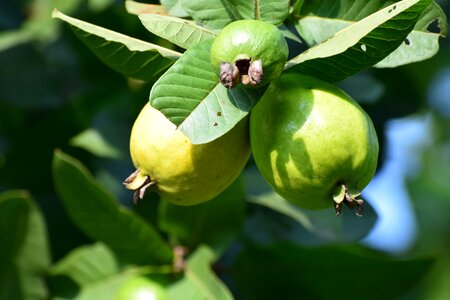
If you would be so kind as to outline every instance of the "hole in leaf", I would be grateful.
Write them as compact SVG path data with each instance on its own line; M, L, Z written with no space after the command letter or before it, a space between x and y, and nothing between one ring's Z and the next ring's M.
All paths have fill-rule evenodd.
M213 126L218 126L218 124L219 123L215 122L214 121Z
M441 28L440 28L438 19L436 19L433 21L428 25L426 30L430 32L436 33L440 34L441 32Z
M219 110L219 112L217 112L217 116L222 116L222 114Z
M410 46L411 44L410 40L409 40L407 37L404 41L407 46Z
M368 51L367 50L367 46L365 44L361 44L361 50L364 52Z

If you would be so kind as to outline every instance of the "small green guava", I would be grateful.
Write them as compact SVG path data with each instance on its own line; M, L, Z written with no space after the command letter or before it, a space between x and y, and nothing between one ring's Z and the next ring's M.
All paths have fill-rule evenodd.
M138 276L140 277L135 277L124 282L119 288L115 296L114 300L164 300L168 299L167 293L164 287L159 283L148 278L143 276Z
M211 50L211 62L218 70L220 67L220 80L222 84L228 88L232 88L240 82L245 85L249 85L253 87L258 87L267 84L273 79L279 76L282 72L288 56L288 45L281 31L274 25L258 20L240 20L231 23L222 29L213 42Z
M204 144L194 144L172 123L159 111L147 103L137 118L133 126L130 139L130 152L133 163L137 170L123 182L128 189L135 190L134 201L142 199L147 188L152 188L164 199L176 204L185 206L197 204L211 200L232 183L242 171L250 155L250 149L248 137L248 118L244 119L228 132L214 141Z
M263 96L251 112L250 123L250 138L254 159L261 174L273 189L286 199L303 208L315 210L335 206L337 215L341 213L342 204L347 204L350 208L357 207L357 216L362 214L362 200L357 198L364 187L370 182L376 170L378 157L378 142L376 133L370 118L354 100L338 88L332 85L311 77L294 73L285 73L271 83Z

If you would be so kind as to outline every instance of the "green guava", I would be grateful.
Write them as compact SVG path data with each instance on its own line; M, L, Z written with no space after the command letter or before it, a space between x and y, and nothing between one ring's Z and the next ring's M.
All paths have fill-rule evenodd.
M244 119L228 132L214 141L204 144L192 144L190 140L158 110L147 103L137 118L133 126L130 139L130 152L133 163L137 170L126 179L124 184L128 189L135 190L134 200L142 199L147 188L152 188L164 199L176 204L186 206L205 202L215 197L233 182L242 171L250 155L250 149L248 137L248 118Z
M220 70L220 80L222 84L228 88L232 88L240 82L245 85L249 85L253 87L258 87L267 84L273 79L279 76L282 72L288 56L288 45L281 31L274 25L258 20L240 20L231 23L222 29L213 42L211 50L211 62L213 66Z
M314 210L335 206L337 216L341 212L342 204L357 208L356 213L360 216L362 212L362 200L357 198L364 187L370 182L376 170L378 157L378 140L372 121L359 105L348 95L335 86L311 77L294 73L285 73L271 83L263 96L251 112L250 123L250 138L254 159L261 174L273 189L286 199L303 208Z
M140 276L128 280L120 286L115 296L114 300L165 300L169 298L165 289L161 284L146 277Z

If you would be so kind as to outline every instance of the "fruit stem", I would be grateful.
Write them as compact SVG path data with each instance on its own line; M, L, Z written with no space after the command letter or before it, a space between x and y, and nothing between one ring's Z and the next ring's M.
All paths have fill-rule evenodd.
M336 216L340 215L342 211L343 203L351 209L356 208L356 216L362 217L363 207L363 200L357 198L361 196L360 192L354 192L350 193L348 188L346 184L340 184L336 189L333 196L335 211L336 209Z

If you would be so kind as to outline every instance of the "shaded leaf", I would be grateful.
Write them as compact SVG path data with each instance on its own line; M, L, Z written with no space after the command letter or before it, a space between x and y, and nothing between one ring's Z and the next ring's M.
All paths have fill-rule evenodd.
M151 32L185 49L199 42L212 39L215 37L215 33L190 21L174 17L151 14L141 14L139 17L143 25Z
M231 0L230 2L234 5L236 10L239 14L241 19L254 19L259 20L276 25L281 24L287 17L289 13L290 5L289 0L258 0L254 1L242 0Z
M70 24L74 32L91 50L101 60L107 65L116 71L126 76L146 81L152 81L156 79L177 59L182 55L175 51L153 44L142 41L110 30L79 20L68 16L56 10L52 14L53 18L58 18Z
M44 280L50 263L50 256L47 233L43 217L39 209L27 193L20 191L11 191L0 194L0 299L15 299L19 300L38 299L46 299L48 295Z
M191 255L187 261L184 277L174 284L169 289L169 299L198 299L219 300L234 299L231 293L225 285L212 270L210 266L217 258L212 250L206 246L201 246Z
M340 31L328 40L313 47L292 59L286 64L286 68L293 68L299 72L315 76L329 82L334 82L339 81L375 64L382 60L404 42L405 39L414 27L419 17L431 2L431 0L403 0L387 7Z
M247 245L238 257L232 271L238 287L244 299L295 299L300 295L306 299L394 299L407 291L418 282L429 269L433 261L428 259L406 260L396 260L356 246L330 246L315 248L305 248L289 243L278 243L270 246L257 246ZM254 282L258 282L258 288L254 289Z
M69 277L80 286L84 286L94 282L99 281L115 274L119 271L118 263L114 254L108 247L101 243L97 243L92 245L82 246L73 250L51 268L50 272L53 276L64 275Z
M196 144L207 143L226 133L245 117L259 98L262 90L254 89L246 89L238 87L229 90L219 83L218 75L219 71L214 69L210 62L210 48L213 41L204 41L189 48L185 53L154 85L150 93L150 102L153 107L159 110L187 136L191 139L192 143Z
M94 240L102 242L114 251L116 255L128 262L140 264L146 263L151 264L162 264L171 263L172 253L170 248L155 229L140 217L124 207L119 206L115 198L100 186L80 162L61 152L56 150L52 166L54 179L57 191L68 214L76 225L88 236Z
M244 222L246 205L244 200L245 196L242 181L238 180L213 200L199 205L187 207L178 206L165 201L160 202L158 223L160 228L166 232L180 244L192 249L201 244L206 244L218 254L222 253L230 244L240 231Z
M228 24L235 20L239 19L236 11L229 1L215 0L181 0L182 6L195 21L203 24L208 27L212 29L220 29L224 27Z
M261 195L248 197L248 201L271 209L294 220L297 224L303 227L303 231L294 224L280 220L277 221L273 216L265 217L261 215L255 220L249 219L254 228L261 226L272 227L273 232L266 232L261 235L254 237L254 240L269 242L276 240L290 240L305 244L318 244L334 242L345 242L358 241L367 235L375 224L376 218L376 214L371 206L366 201L364 204L364 214L362 218L356 217L354 211L346 210L340 217L336 217L333 208L319 211L310 211L302 209L290 203L274 192ZM277 223L281 222L280 231L276 230ZM264 221L269 217L273 219ZM268 223L263 225L262 223Z

